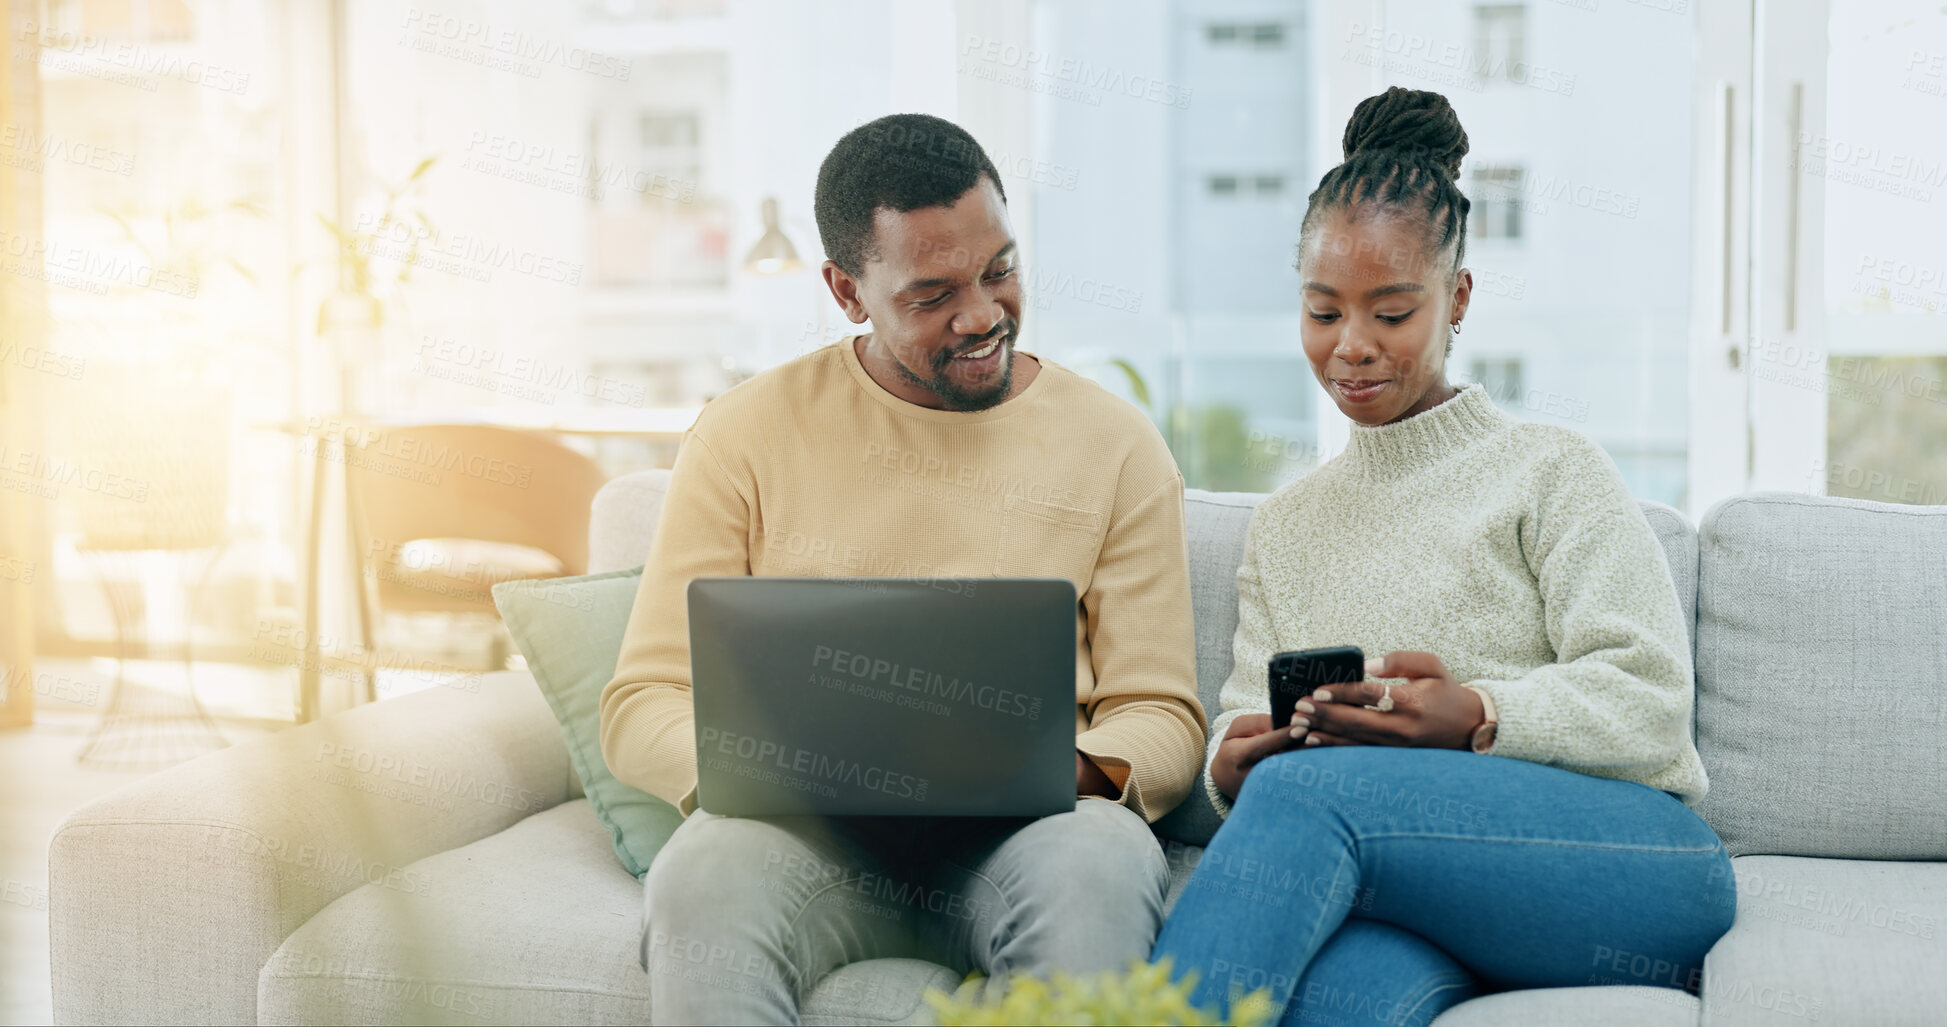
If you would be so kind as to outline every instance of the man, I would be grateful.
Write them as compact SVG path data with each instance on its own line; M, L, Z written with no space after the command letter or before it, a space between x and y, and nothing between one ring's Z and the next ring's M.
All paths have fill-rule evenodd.
M850 320L874 328L757 376L708 404L681 447L618 664L602 698L602 751L617 779L674 803L687 817L647 874L643 961L651 976L655 1023L788 1023L823 975L851 961L912 956L994 975L1118 969L1147 954L1161 919L1166 861L1146 825L1180 802L1200 771L1207 725L1197 698L1180 476L1159 434L1140 412L1078 375L1017 349L1023 285L998 173L971 135L938 117L900 114L865 124L842 138L820 168L815 198L827 286ZM685 587L694 577L731 576L1067 577L1077 589L1075 811L1035 820L864 818L728 818L695 810L696 764ZM940 623L939 632L983 632L981 623Z

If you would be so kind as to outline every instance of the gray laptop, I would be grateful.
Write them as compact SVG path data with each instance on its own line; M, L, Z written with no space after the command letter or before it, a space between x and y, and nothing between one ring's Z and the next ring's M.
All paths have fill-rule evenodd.
M687 591L701 809L721 815L1038 816L1074 810L1076 592L1067 579L769 578L739 577L694 579Z

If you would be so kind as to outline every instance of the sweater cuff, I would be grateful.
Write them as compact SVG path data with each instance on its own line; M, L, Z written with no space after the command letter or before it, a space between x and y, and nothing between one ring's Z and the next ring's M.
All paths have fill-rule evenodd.
M1100 795L1090 797L1118 803L1143 816L1146 823L1154 819L1145 815L1142 796L1142 776L1131 761L1117 752L1120 748L1115 739L1102 737L1099 729L1092 729L1077 735L1076 749L1100 768L1105 763L1121 763L1129 768L1120 790L1120 796L1114 800Z
M1174 718L1113 718L1077 734L1075 747L1099 766L1106 762L1126 764L1129 769L1119 802L1151 824L1182 800L1192 782L1184 779L1194 772L1194 743L1184 736Z
M680 691L673 684L642 688L623 702L603 726L602 749L605 763L617 781L669 803L687 816L697 808L698 756L695 746L693 710L687 688Z
M1231 721L1243 711L1222 713L1211 725L1208 749L1201 778L1201 783L1208 801L1221 818L1227 819L1232 809L1232 802L1218 789L1211 771L1221 743Z
M1476 692L1483 704L1484 719L1482 726L1489 722L1496 724L1496 735L1498 736L1498 726L1499 722L1498 707L1491 692L1476 682L1469 682L1462 686ZM1481 754L1493 754L1499 737L1490 741L1486 750L1474 750L1471 734L1468 741L1468 748Z
M1553 749L1534 736L1534 718L1524 715L1520 683L1510 681L1476 680L1467 682L1463 686L1478 690L1492 706L1497 724L1494 741L1486 754L1552 765L1550 754Z
M1221 793L1207 767L1203 777L1203 784L1206 795L1212 807L1222 819L1227 819L1231 811L1231 802Z

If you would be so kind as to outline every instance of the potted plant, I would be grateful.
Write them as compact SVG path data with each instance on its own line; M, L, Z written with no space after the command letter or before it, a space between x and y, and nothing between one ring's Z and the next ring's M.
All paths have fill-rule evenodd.
M1239 1027L1266 1027L1276 1015L1268 991L1260 990L1233 998L1227 1015L1192 1005L1189 998L1197 980L1194 972L1172 984L1169 959L1155 964L1132 960L1129 970L1079 977L1058 972L1046 981L1021 974L1002 986L978 976L970 977L952 996L932 988L924 995L940 1025L1197 1025L1235 1024Z
M410 282L423 243L436 238L436 230L418 202L417 191L439 157L431 156L422 159L401 183L384 186L385 202L376 215L363 215L347 226L319 213L316 218L335 240L339 274L337 288L321 301L317 321L318 335L330 346L329 360L336 366L341 393L335 404L325 400L323 406L368 412L374 398L368 394L385 352L383 342L387 330L401 313L401 287Z

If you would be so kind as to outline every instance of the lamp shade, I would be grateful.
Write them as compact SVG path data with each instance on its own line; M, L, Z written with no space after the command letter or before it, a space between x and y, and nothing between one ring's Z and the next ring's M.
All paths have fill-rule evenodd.
M747 254L743 266L747 272L763 275L775 275L801 270L803 265L793 245L779 228L777 201L767 196L762 203L761 210L763 233Z

